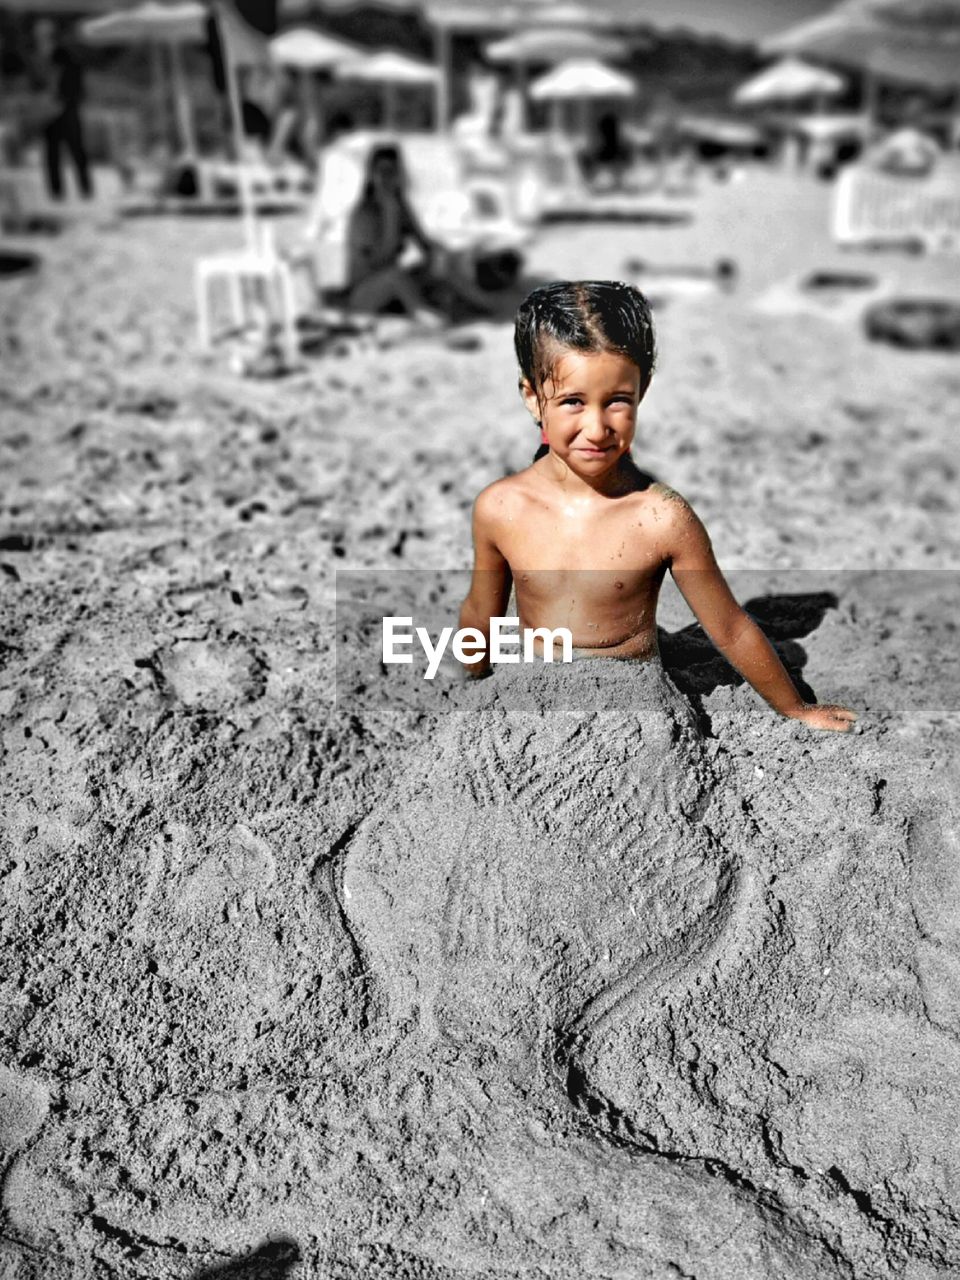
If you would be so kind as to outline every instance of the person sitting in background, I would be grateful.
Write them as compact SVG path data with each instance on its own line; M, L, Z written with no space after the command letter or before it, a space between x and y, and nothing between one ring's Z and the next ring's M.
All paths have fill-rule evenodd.
M349 306L358 311L378 313L398 307L423 322L435 325L439 316L454 320L471 311L489 315L492 306L481 290L455 273L449 255L425 233L408 200L406 172L399 147L389 144L374 147L369 155L361 194L350 215L347 232L347 278ZM410 247L419 249L423 261L410 265L405 257Z

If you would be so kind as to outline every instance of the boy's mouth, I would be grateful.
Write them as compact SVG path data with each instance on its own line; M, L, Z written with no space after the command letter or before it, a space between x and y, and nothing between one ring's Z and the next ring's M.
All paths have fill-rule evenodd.
M578 447L576 451L587 456L602 456L611 451L615 447L611 444L606 446L599 446L595 447L585 446Z

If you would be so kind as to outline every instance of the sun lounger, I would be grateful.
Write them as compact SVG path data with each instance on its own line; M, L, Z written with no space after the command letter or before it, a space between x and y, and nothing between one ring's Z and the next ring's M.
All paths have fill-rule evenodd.
M160 214L193 215L230 215L242 212L241 183L245 180L253 209L261 214L295 212L305 208L312 189L312 180L304 167L295 164L271 165L259 159L248 159L241 163L217 159L189 159L164 174L157 174L145 191L133 191L121 200L120 213L124 216L140 216ZM189 194L181 190L185 184L193 189Z
M833 236L838 244L846 246L873 246L914 244L927 250L960 253L960 158L945 155L927 175L897 175L877 170L865 163L850 166L841 172L836 184L833 212Z

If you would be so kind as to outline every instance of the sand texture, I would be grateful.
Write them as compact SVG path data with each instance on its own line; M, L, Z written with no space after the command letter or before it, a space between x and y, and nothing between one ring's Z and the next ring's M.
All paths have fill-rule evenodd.
M550 1280L926 1280L960 1273L960 851L956 614L960 569L955 429L960 370L955 358L869 346L848 316L773 313L755 304L799 270L845 262L828 244L824 188L758 176L708 193L689 228L551 229L531 257L532 275L617 275L629 255L672 261L737 256L744 274L736 293L676 298L660 311L661 367L642 414L637 458L694 502L737 589L807 688L861 712L854 735L821 735L775 716L716 657L673 594L663 598L663 662L501 670L485 682L418 684L406 673L334 665L334 648L361 642L337 612L335 571L461 569L469 563L469 505L481 486L530 460L536 436L518 404L508 324L479 325L477 349L450 350L438 338L320 357L283 381L243 381L196 355L190 262L240 233L233 223L85 223L42 245L43 273L0 283L2 852L0 1018L1 1275L13 1279L263 1277ZM944 290L952 261L884 255L857 260L905 292Z

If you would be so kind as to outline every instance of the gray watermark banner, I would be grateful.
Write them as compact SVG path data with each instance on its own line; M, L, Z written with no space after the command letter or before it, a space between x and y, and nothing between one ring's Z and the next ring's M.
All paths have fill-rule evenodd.
M859 689L881 696L884 681L901 680L909 672L917 678L924 703L956 719L960 688L956 641L960 612L960 570L833 570L739 569L724 574L736 598L770 640L805 700L857 699ZM461 606L471 587L471 573L465 570L347 570L336 573L336 702L341 709L371 696L431 707L471 680L468 667L457 658ZM681 691L698 698L721 686L743 684L742 677L724 661L669 574L662 584L653 625L651 592L621 570L555 570L521 575L502 607L503 645L487 679L495 679L510 666L544 664L543 642L529 654L522 628L549 614L551 628L570 628L574 663L584 660L583 645L602 646L620 638L615 630L653 633L664 669ZM478 596L488 599L496 593L480 574ZM554 663L563 662L564 647L558 637L552 646ZM923 670L937 671L932 686L924 689ZM527 619L517 599L517 588L530 604ZM694 584L689 573L684 581L689 594ZM570 682L571 697L576 698L576 682Z

